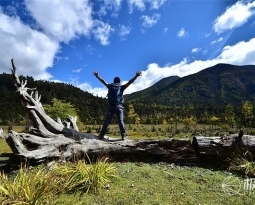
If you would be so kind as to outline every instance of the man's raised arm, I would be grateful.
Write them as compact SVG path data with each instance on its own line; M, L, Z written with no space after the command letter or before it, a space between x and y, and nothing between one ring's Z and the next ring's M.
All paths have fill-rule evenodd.
M95 77L99 79L99 81L105 85L107 87L108 87L108 83L102 78L100 77L98 72L96 71L93 72L93 73Z
M139 71L135 73L137 74L124 85L125 87L126 88L135 81L138 77L142 75L141 71Z

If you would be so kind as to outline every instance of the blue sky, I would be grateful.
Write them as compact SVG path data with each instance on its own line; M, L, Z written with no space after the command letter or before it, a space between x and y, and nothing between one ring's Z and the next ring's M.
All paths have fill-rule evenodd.
M108 90L91 74L96 70L110 84L115 76L119 76L124 83L135 75L136 71L142 71L142 76L124 92L127 94L147 88L165 77L176 75L183 77L219 63L227 63L237 65L255 65L255 1L209 0L66 0L0 0L0 73L10 73L11 61L13 57L19 74L31 76L38 80L56 81L71 84L96 95L105 97Z

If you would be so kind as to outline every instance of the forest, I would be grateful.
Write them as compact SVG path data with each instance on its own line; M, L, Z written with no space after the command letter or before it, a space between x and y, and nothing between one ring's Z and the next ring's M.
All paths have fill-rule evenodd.
M219 64L211 68L208 68L198 73L185 77L181 78L174 76L163 79L149 88L124 96L125 100L125 122L128 124L152 124L157 125L164 124L169 124L174 126L177 122L181 122L188 128L200 124L219 125L231 128L250 127L255 127L255 82L251 79L255 79L255 69L251 66L235 66L224 64ZM21 79L26 79L31 88L36 88L42 97L41 101L44 107L50 112L51 108L58 108L64 110L77 114L78 118L78 122L84 125L99 125L103 122L107 105L107 99L95 96L74 86L69 84L52 82L39 80L34 80L33 77L25 76L20 76ZM28 119L19 101L14 93L15 89L12 82L12 78L10 74L0 74L0 125L18 125L25 124ZM53 118L59 117L61 111L57 111L60 113L50 113ZM114 118L112 123L117 123ZM210 85L207 81L211 81ZM204 93L207 93L207 98Z

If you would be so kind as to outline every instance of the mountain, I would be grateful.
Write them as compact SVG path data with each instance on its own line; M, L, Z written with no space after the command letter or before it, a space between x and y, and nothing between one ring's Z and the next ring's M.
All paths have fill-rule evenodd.
M217 114L217 116L221 116L221 111L220 107L225 107L225 105L230 104L240 108L245 100L255 102L255 65L239 66L224 64L218 64L194 74L184 77L172 76L162 79L149 88L124 96L126 102L132 102L136 111L141 119L141 122L147 123L152 119L156 120L154 124L160 122L158 116L165 119L174 118L173 114L180 114L184 115L184 113L174 113L174 105L183 107L193 105L196 109L197 118L204 113L204 105L211 115ZM51 104L53 97L71 103L77 110L81 122L88 124L93 124L97 123L101 124L104 118L107 105L107 100L99 97L96 97L91 94L71 85L60 83L44 81L40 80L36 81L31 77L20 76L20 79L27 79L27 87L32 88L36 87L41 97L41 104ZM11 74L0 74L0 124L6 124L11 121L20 121L26 115L15 93L15 89L12 80ZM127 108L126 113L129 113Z
M180 77L178 76L171 76L162 79L153 85L143 90L137 92L131 93L133 94L128 94L124 96L125 100L127 101L135 99L139 99L141 96L144 99L149 98L154 95L155 95L160 91L169 85L176 80L180 79Z
M227 64L218 64L216 65L205 69L195 74L194 74L180 78L176 77L169 77L161 80L149 88L125 96L125 100L128 102L136 102L144 104L150 104L154 103L168 106L175 105L188 105L190 104L203 106L204 105L208 106L232 104L232 105L239 106L246 100L255 101L255 66L253 65L239 66ZM159 86L165 81L170 83L165 83L164 86ZM174 79L172 82L168 79Z

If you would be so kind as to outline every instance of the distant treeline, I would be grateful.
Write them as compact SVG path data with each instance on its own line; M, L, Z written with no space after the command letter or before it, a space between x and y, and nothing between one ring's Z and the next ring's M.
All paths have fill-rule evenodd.
M180 105L176 104L164 105L148 102L139 103L139 101L134 101L126 100L125 109L125 119L126 123L139 124L173 124L177 122L184 122L188 127L198 123L215 124L223 124L230 127L239 127L243 126L248 127L255 127L255 106L254 102L247 100L240 105L233 105L229 102L223 105L221 104L207 105L193 104L189 103ZM107 99L95 96L78 88L68 84L45 81L40 80L36 81L31 77L27 77L21 76L20 78L27 81L27 87L32 88L36 88L41 96L41 101L42 105L50 105L53 99L57 99L62 101L71 103L77 111L80 121L84 124L101 124L104 119L107 106ZM0 124L5 125L12 123L22 123L26 117L26 114L19 101L15 92L15 88L12 82L12 75L4 73L0 75ZM113 119L113 123L116 123L116 119Z

